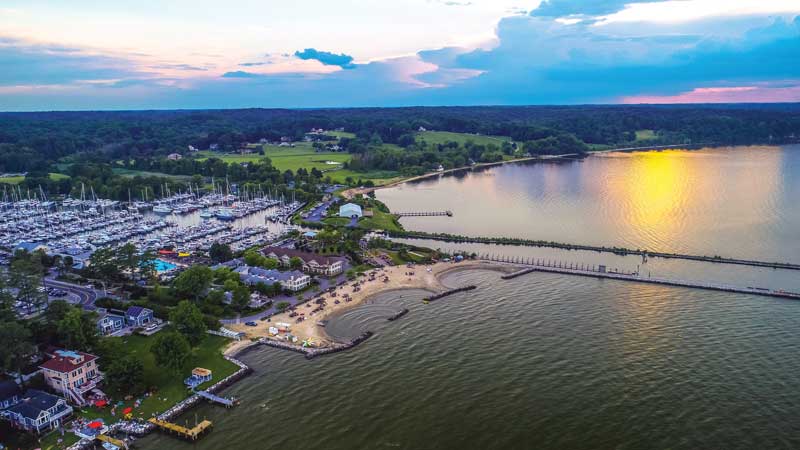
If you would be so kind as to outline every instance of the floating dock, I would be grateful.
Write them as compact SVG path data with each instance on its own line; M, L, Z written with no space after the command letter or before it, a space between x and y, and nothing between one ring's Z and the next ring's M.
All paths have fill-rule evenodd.
M228 408L238 405L239 401L234 398L227 398L216 395L207 391L195 391L199 396L208 400L214 403L220 404Z
M173 433L181 437L191 441L195 441L201 437L202 435L212 427L212 422L207 420L202 421L191 428L188 428L174 423L161 420L155 418L151 418L147 421L158 428L169 433Z

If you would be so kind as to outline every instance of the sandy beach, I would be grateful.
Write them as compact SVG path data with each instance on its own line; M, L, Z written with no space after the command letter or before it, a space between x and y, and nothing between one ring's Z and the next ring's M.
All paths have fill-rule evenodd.
M430 265L418 265L412 268L404 266L396 266L377 269L366 274L337 288L335 297L326 292L322 297L326 302L324 309L314 312L319 306L313 300L298 306L295 312L304 314L305 320L297 323L298 316L290 317L291 311L276 315L267 321L259 321L256 327L247 326L243 324L229 325L229 329L244 332L248 338L228 348L225 354L233 354L242 350L252 338L271 338L268 333L268 328L279 322L291 324L290 333L298 338L298 345L308 339L317 347L330 346L334 342L317 323L350 308L360 305L368 298L382 292L407 289L424 289L435 293L450 289L456 286L446 286L440 281L443 275L454 271L478 269L500 270L504 271L513 270L511 266L481 261L465 261L460 263L442 262ZM369 275L374 272L374 278ZM344 301L349 297L351 301Z

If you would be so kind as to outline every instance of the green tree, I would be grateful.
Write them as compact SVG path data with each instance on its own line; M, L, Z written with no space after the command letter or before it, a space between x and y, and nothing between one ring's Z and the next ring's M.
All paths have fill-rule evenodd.
M14 258L9 269L9 285L18 289L17 300L26 304L28 311L37 310L43 306L47 301L47 295L41 290L43 283L43 267L27 253L17 253Z
M187 296L197 300L206 290L210 285L214 277L214 273L209 267L202 265L196 265L189 268L176 277L173 286L180 296Z
M282 312L286 310L290 305L288 302L283 301L276 304L275 307L278 312Z
M144 368L143 364L139 359L132 355L125 355L123 356L114 358L105 368L105 385L112 391L126 395L136 395L141 394L144 390Z
M273 269L277 269L279 266L279 264L277 260L270 258L264 258L262 265L263 268L273 270Z
M302 268L303 264L303 260L300 258L295 256L295 257L290 258L290 267L295 270L298 270Z
M184 367L190 355L191 351L190 343L182 334L175 332L164 332L156 335L153 343L149 349L154 356L156 364L160 367L164 367L175 373L179 373Z
M114 249L110 247L97 249L92 255L90 259L90 263L88 270L92 276L109 281L116 281L122 279L122 269L118 258Z
M244 260L247 265L255 267L259 267L264 266L266 258L261 254L256 251L250 250L244 253Z
M194 304L186 300L179 302L169 315L170 322L174 325L176 330L185 337L193 345L197 345L203 338L207 329L201 310Z
M233 259L233 253L231 249L228 245L214 242L211 246L209 250L209 256L214 262L219 263L228 261Z
M57 330L63 342L67 348L85 351L89 351L97 341L97 329L94 314L84 312L77 308L70 308L64 315L62 319L57 322Z
M14 371L20 374L32 355L36 353L36 348L32 341L31 331L20 322L12 321L0 323L0 369L3 371Z
M232 297L231 306L236 310L240 312L246 308L249 304L250 300L250 291L245 285L241 285L232 291Z

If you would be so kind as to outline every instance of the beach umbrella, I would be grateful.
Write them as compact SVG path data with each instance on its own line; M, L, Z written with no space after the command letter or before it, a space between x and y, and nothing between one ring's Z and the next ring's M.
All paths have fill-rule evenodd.
M95 401L95 406L99 407L103 407L107 405L107 401L105 400L99 400Z
M98 429L103 427L103 422L99 421L91 421L87 426L92 429Z
M131 413L133 409L132 407L127 407L121 412L126 415Z

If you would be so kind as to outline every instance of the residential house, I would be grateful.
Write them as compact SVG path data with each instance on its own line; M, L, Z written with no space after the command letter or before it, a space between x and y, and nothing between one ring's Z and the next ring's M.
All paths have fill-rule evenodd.
M86 403L85 394L96 387L103 377L97 365L97 356L78 351L60 350L52 351L51 358L40 366L44 375L46 383L50 388L63 395L75 404L82 406Z
M175 161L182 159L182 155L181 155L177 153L172 153L167 156L167 159Z
M22 400L22 391L15 381L9 380L0 381L0 410L4 410L18 403Z
M127 309L125 316L126 323L130 326L142 327L154 322L153 311L148 308L137 306L132 306Z
M37 433L42 433L60 427L71 415L73 411L72 407L62 398L48 393L33 389L28 389L21 401L2 412L3 416L16 428Z
M270 258L275 259L284 267L290 266L292 257L297 257L303 262L302 269L305 272L321 274L327 276L333 276L343 272L346 259L342 257L334 256L325 256L312 253L278 247L266 247L261 251L264 255Z
M97 325L98 331L103 335L109 335L122 330L125 326L125 316L121 311L107 310L103 308L97 308L96 312L98 313Z

